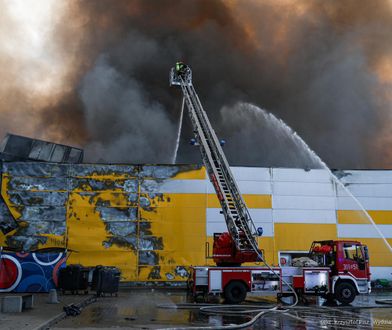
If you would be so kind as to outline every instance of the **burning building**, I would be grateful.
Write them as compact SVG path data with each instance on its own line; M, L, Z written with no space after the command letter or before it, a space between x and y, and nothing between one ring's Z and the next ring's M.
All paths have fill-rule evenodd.
M21 252L67 248L69 263L117 265L127 281L185 281L188 265L205 263L205 242L211 242L213 231L224 231L218 204L203 168L197 165L109 165L114 164L165 164L172 160L179 110L178 95L167 87L167 69L178 58L191 63L195 71L194 80L219 135L229 141L225 147L230 164L241 166L234 169L240 188L257 224L263 227L265 234L260 243L270 263L279 264L293 253L302 253L314 239L356 238L369 245L374 276L384 277L390 274L390 252L355 204L340 190L323 169L314 169L308 158L291 146L283 143L254 112L242 111L236 102L243 101L265 106L294 128L332 168L354 169L338 173L367 210L391 243L390 170L358 170L364 168L390 168L390 152L391 59L392 11L390 1L362 3L355 1L333 1L316 3L290 0L256 2L222 1L127 1L61 2L14 1L0 5L0 39L5 46L0 52L4 82L0 87L0 134L10 130L19 134L83 147L85 163L57 159L56 144L31 145L23 157L14 160L3 147L0 208L1 246ZM186 122L177 160L183 163L200 164L199 154L187 144L192 131ZM39 153L31 153L33 149L49 151L45 157Z
M187 279L189 265L213 264L211 260L206 258L206 242L212 243L213 233L227 231L216 195L203 167L194 165L124 165L12 161L2 163L0 214L0 244L5 250L17 252L21 255L31 252L37 254L47 251L55 251L54 260L67 249L67 264L81 264L85 266L105 265L116 266L121 269L124 281L176 284ZM389 249L355 202L330 176L327 170L319 169L307 170L299 169L276 168L232 167L233 171L256 226L265 229L259 243L269 263L283 266L290 263L292 257L306 254L312 240L343 239L356 239L369 246L373 278L388 278L392 268ZM335 172L359 199L390 243L392 236L391 229L390 186L392 179L392 171L355 171Z

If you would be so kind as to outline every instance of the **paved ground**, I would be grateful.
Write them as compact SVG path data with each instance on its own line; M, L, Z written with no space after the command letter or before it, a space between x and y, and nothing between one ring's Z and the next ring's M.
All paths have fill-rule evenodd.
M78 328L89 329L102 329L106 328L125 329L152 329L174 327L184 327L205 326L216 327L220 325L239 324L250 320L250 314L244 315L230 316L227 311L222 314L206 314L200 311L198 306L188 304L185 291L174 290L169 291L159 290L132 289L134 290L122 290L117 297L104 297L84 308L81 315L76 317L68 317L54 325L52 329L61 330ZM321 306L322 300L313 300L309 306L299 306L284 313L268 313L257 321L250 329L359 329L392 329L392 306L377 305L374 300L381 299L392 299L392 293L378 293L358 297L352 306L344 307L335 306L331 307ZM77 303L83 301L87 296L60 296L61 305L50 305L46 303L47 295L36 295L35 309L18 314L0 314L0 329L33 329L42 324L47 320L61 313L64 304ZM246 304L254 304L265 307L276 302L272 298L268 301L253 297L248 300Z
M152 329L174 327L215 326L244 323L251 318L247 316L233 316L213 314L209 315L200 312L198 308L184 309L180 307L188 307L180 304L186 303L186 294L182 291L172 291L131 290L121 292L118 298L104 298L93 304L87 306L80 317L64 319L55 326L57 330L69 328L107 328L114 327L118 329ZM248 329L259 329L263 328L272 329L348 329L369 328L392 329L392 305L385 308L375 303L375 299L392 299L392 293L386 293L357 297L354 305L347 307L330 307L318 306L323 302L314 300L310 306L300 306L286 313L268 313ZM247 303L266 307L275 301L263 301L252 297Z
M14 330L25 329L31 330L35 329L50 319L60 314L63 310L63 305L75 304L80 303L92 295L65 295L63 296L59 295L60 304L48 304L48 294L42 294L34 294L34 308L26 310L21 313L0 313L0 329ZM0 293L0 299L5 296L13 295L8 293Z

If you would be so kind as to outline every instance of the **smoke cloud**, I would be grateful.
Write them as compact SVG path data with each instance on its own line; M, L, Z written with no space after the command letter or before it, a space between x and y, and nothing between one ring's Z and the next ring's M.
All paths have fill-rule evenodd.
M21 58L12 58L4 51L0 52L0 62L15 68L1 73L8 80L0 92L0 132L16 128L26 114L34 113L32 124L27 128L18 128L20 133L50 138L63 143L75 143L86 148L88 160L112 162L170 162L175 145L176 131L180 111L181 93L168 87L168 70L179 58L193 67L195 86L219 136L228 140L225 149L230 162L237 165L270 166L311 166L294 147L269 129L261 119L239 117L237 102L250 102L270 111L288 123L332 168L391 168L392 154L385 152L392 144L390 132L392 96L392 6L389 0L373 2L352 0L320 2L290 0L240 1L181 0L143 1L58 1L57 17L49 38L51 55L64 65L55 88L52 82L36 99L19 81ZM200 162L199 152L186 142L193 136L190 124L185 121L177 162ZM0 41L10 37L10 26L19 27L8 11L1 11Z

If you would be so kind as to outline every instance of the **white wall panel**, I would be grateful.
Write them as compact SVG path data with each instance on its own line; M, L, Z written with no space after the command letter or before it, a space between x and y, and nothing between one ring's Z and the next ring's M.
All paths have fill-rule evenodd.
M324 183L302 182L282 182L276 181L278 182L273 182L272 188L272 192L274 195L289 196L335 196L335 192L334 187L332 183Z
M281 209L318 210L331 210L335 211L335 198L333 197L321 196L323 197L315 196L316 197L310 196L281 196L273 195L272 202L273 209Z
M152 184L154 184L156 191L162 193L184 193L205 194L207 191L207 180L166 180L162 183L150 180ZM141 187L141 192L147 192L143 185Z
M279 223L325 223L323 224L330 223L336 223L336 214L335 210L306 210L308 209L302 210L277 210L273 209L273 218L274 222Z
M242 195L243 194L253 194L264 195L262 194L271 195L272 191L270 182L254 181L237 181L237 185ZM211 194L215 193L215 191L211 183L209 182L208 181L207 188L207 192Z
M358 197L357 199L364 209L369 210L392 210L392 198L370 197ZM361 210L361 208L352 197L337 197L337 208L340 210Z
M350 184L345 187L355 196L358 197L392 197L392 184L372 184ZM348 195L347 191L338 184L338 196L347 197Z
M371 275L372 280L377 279L387 279L391 280L392 278L391 273L392 275L392 267L372 267L371 265L370 269Z
M337 224L338 233L338 237L341 238L381 238L375 227L373 225L361 224ZM386 238L392 238L392 225L377 225L379 229Z
M272 210L270 209L249 209L249 212L251 216L253 221L256 223L256 222L261 223L272 222ZM208 208L207 207L206 212L207 223L210 222L221 222L225 224L224 216L220 213L221 209L219 208Z
M319 169L312 170L306 171L302 169L292 169L274 168L272 172L272 178L274 182L280 181L293 182L309 182L320 183L318 182L326 183L331 182L330 174L327 170Z
M231 167L232 172L236 180L245 181L269 181L271 180L270 169L268 168L245 167L244 167Z
M360 170L356 171L355 170L351 171L339 171L347 175L340 178L340 181L347 183L362 183L366 184L367 183L374 184L379 183L383 184L388 183L392 183L392 171L388 170Z
M227 228L224 222L224 220L222 224L222 222L213 222L207 223L207 229L206 227L207 232L207 236L211 236L215 233L227 232ZM271 223L255 223L256 228L258 227L262 227L263 229L263 233L262 237L266 236L267 237L272 237L274 233L273 230L273 224Z

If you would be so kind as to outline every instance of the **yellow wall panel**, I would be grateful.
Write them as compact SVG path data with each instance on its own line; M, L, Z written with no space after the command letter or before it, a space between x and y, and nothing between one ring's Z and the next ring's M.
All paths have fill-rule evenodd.
M310 224L288 223L274 223L275 249L277 251L288 250L309 250L312 242L316 240L333 240L337 239L336 224Z
M368 218L365 213L361 211L349 210L337 210L337 215L338 223L343 224L372 224ZM367 211L370 216L376 224L392 224L392 211Z
M205 168L203 167L198 168L200 169L195 169L191 171L187 171L181 172L174 176L172 179L183 180L202 180L207 178Z

